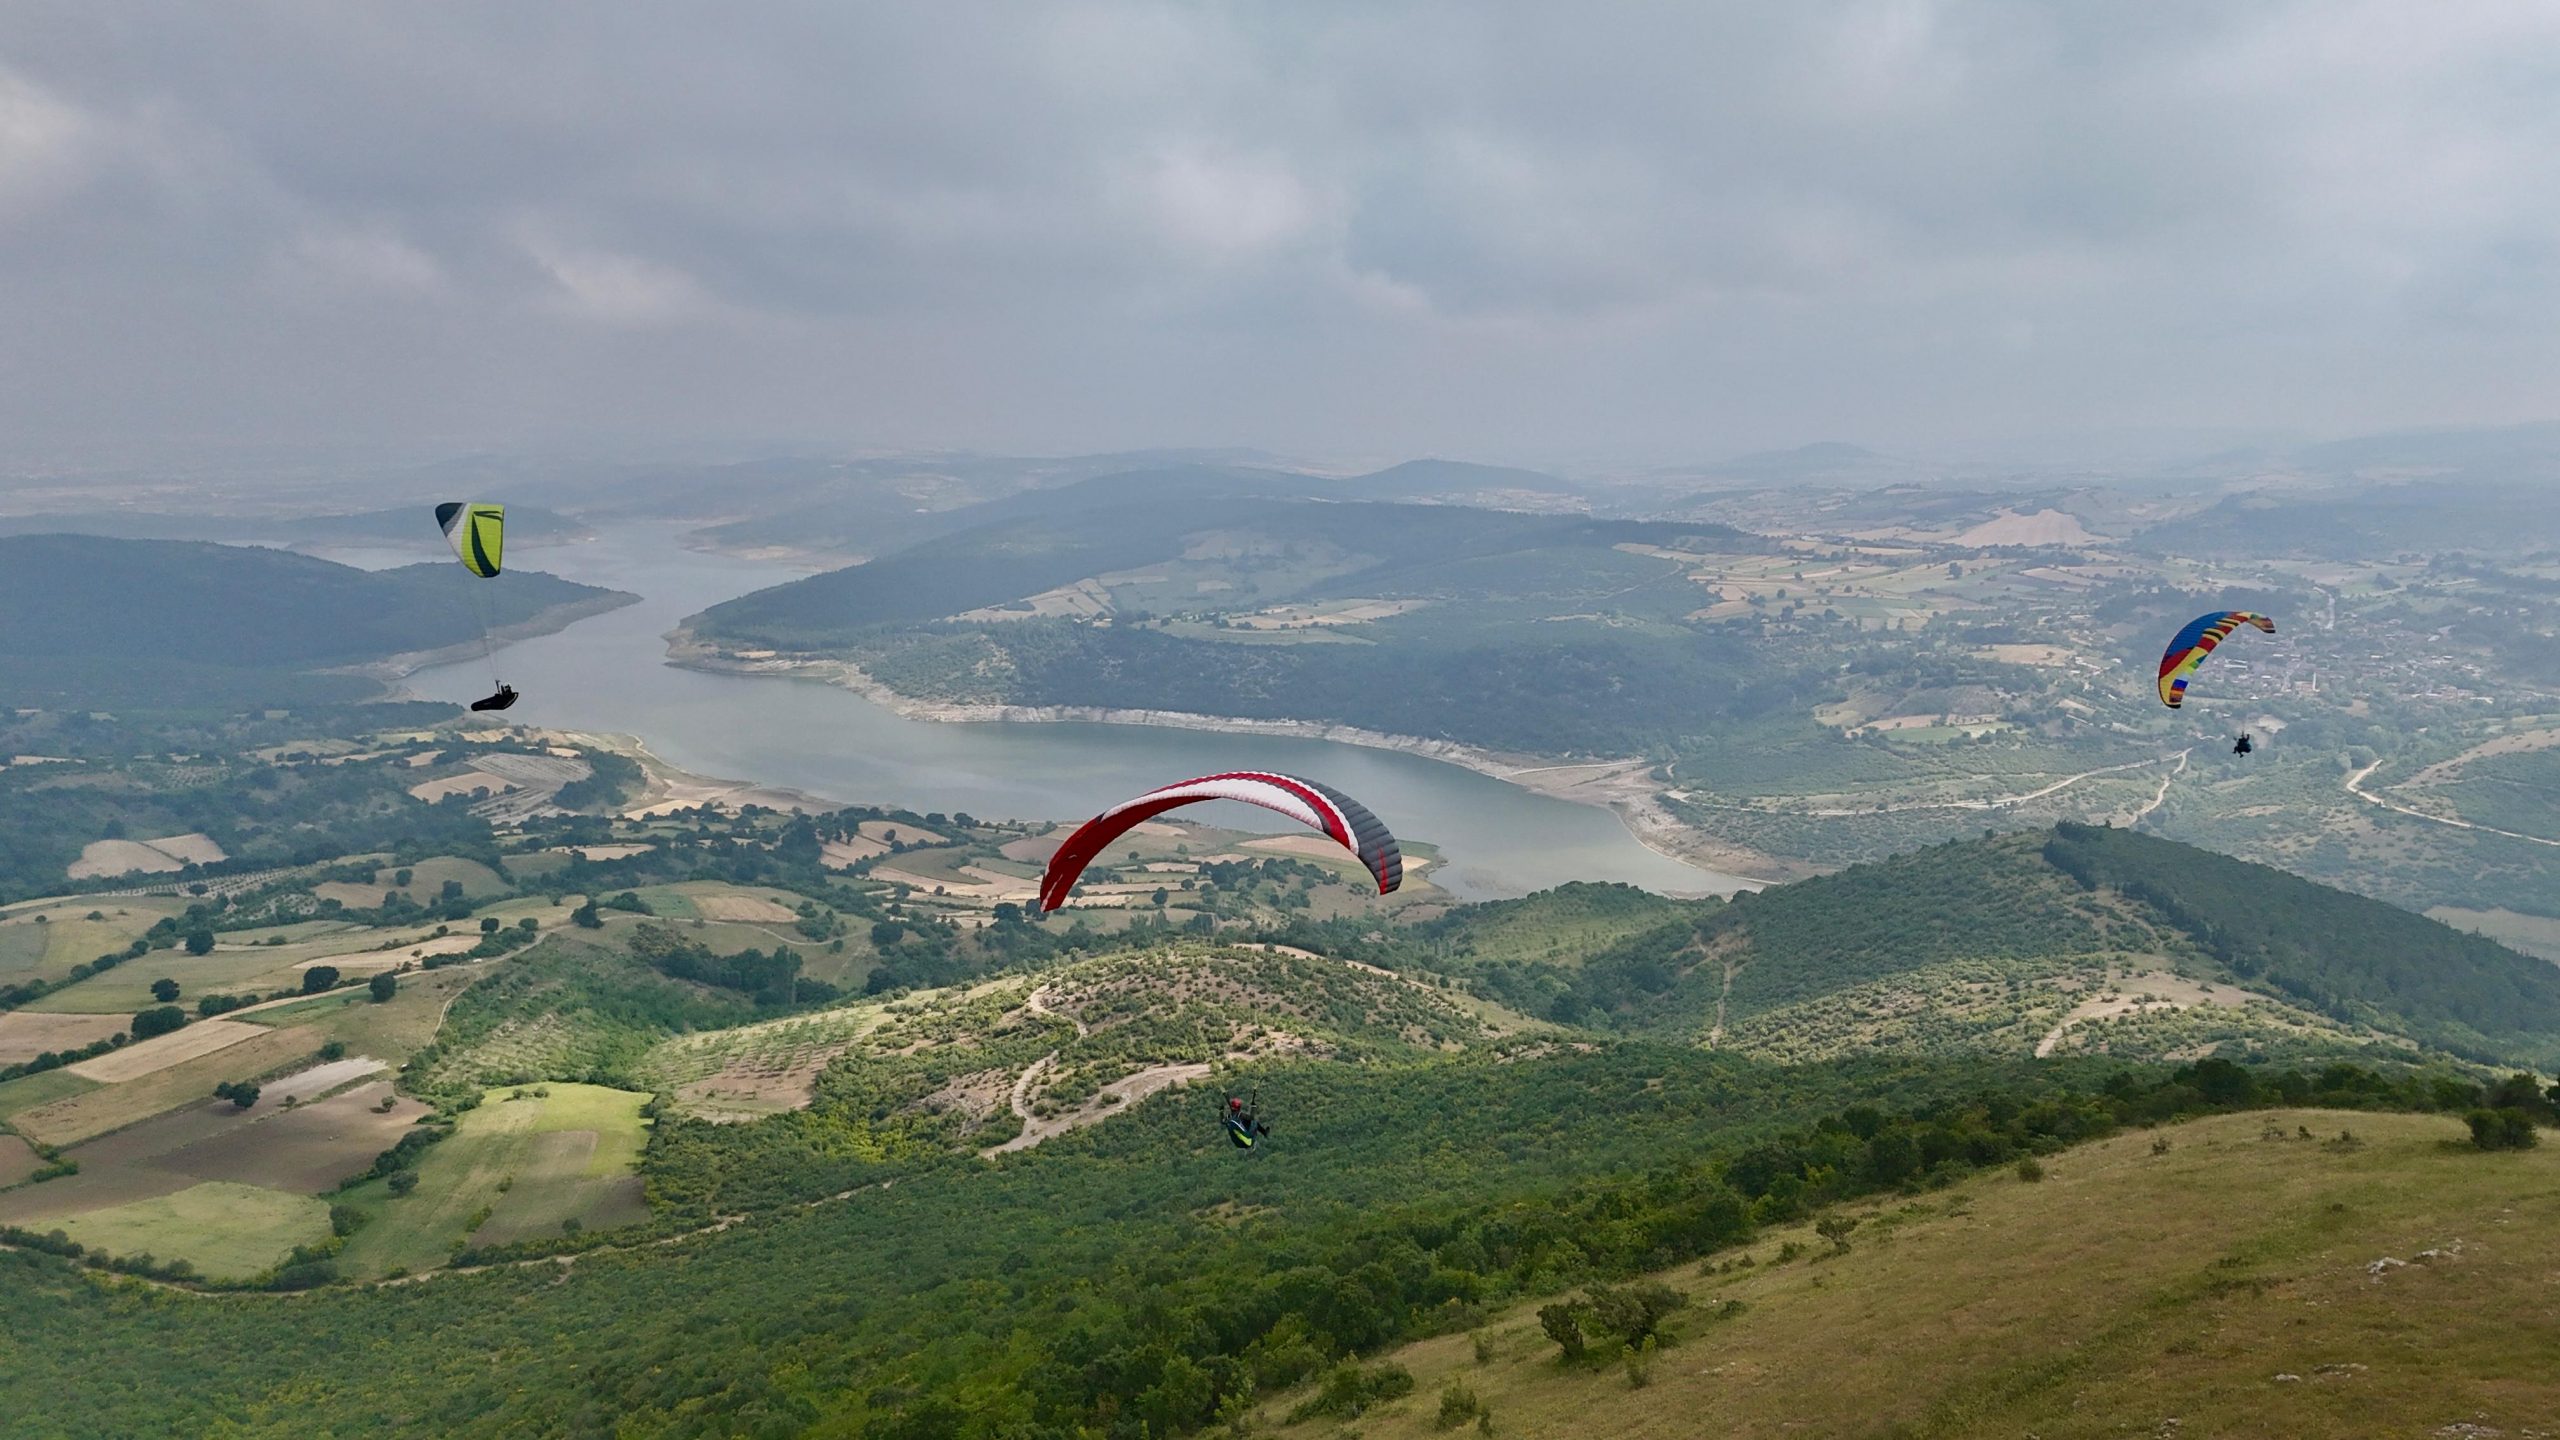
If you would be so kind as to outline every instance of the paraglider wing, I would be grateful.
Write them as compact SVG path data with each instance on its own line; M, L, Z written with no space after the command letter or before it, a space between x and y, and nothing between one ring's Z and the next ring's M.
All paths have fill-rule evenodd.
M2196 618L2180 630L2161 657L2158 680L2159 697L2166 706L2180 707L2191 677L2209 655L2242 625L2250 625L2270 635L2276 631L2272 618L2252 612L2213 612Z
M1041 885L1040 906L1044 912L1060 908L1087 865L1113 841L1142 822L1178 807L1213 800L1237 800L1283 814L1319 831L1353 852L1377 881L1380 895L1396 891L1401 881L1402 859L1395 839L1365 806L1318 782L1268 772L1234 772L1196 778L1150 791L1103 812L1076 830L1051 858Z
M445 502L435 507L437 521L463 564L474 574L483 578L494 578L501 570L504 517L504 506L480 502Z

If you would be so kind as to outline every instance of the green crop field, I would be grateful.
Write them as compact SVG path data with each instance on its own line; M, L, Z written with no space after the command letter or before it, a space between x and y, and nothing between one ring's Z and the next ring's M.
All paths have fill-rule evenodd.
M158 920L183 909L181 903L167 897L84 897L11 908L0 922L0 981L38 975L52 977L111 952L121 952ZM93 921L85 918L93 912L102 918Z
M330 1233L327 1203L317 1199L232 1182L207 1182L173 1194L67 1217L56 1224L79 1243L123 1257L147 1253L163 1261L185 1259L210 1278L235 1279L257 1275L283 1261L294 1246L322 1242Z
M427 1150L417 1167L420 1178L415 1194L393 1198L382 1181L369 1182L346 1197L372 1217L340 1255L341 1268L352 1277L380 1276L397 1268L417 1272L443 1264L461 1243L487 1244L559 1233L563 1221L576 1218L588 1229L605 1229L646 1219L635 1169L649 1126L639 1113L647 1096L598 1086L555 1083L540 1087L502 1088L489 1091L483 1104L463 1116L454 1136Z
M1437 1435L1444 1396L1460 1388L1492 1416L1492 1434L1978 1436L2498 1434L2560 1413L2560 1381L2547 1362L2558 1337L2540 1297L2560 1231L2560 1151L2479 1154L2450 1118L2298 1110L2231 1116L2117 1137L2052 1158L2037 1185L2000 1170L1933 1195L1848 1208L1861 1222L1840 1255L1802 1226L1765 1234L1747 1249L1655 1277L1687 1297L1639 1389L1618 1357L1568 1368L1542 1333L1535 1300L1493 1317L1478 1336L1434 1338L1387 1357L1411 1371L1414 1389L1353 1422L1371 1440ZM1287 1435L1340 1435L1340 1418L1286 1427ZM1283 1420L1304 1393L1265 1404L1266 1418Z
M488 867L476 861L449 856L426 859L406 868L411 871L411 882L405 887L396 887L397 867L386 867L377 873L373 883L380 889L400 888L409 898L425 903L431 902L440 894L442 885L448 880L461 882L466 896L476 899L489 895L505 893L509 887Z
M11 1118L24 1111L70 1098L100 1088L96 1083L62 1069L27 1076L0 1085L0 1119Z

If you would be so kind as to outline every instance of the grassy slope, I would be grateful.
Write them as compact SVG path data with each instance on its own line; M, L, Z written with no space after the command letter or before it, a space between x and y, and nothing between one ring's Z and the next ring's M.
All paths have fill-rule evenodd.
M169 1195L67 1217L58 1225L80 1243L121 1256L149 1253L162 1260L186 1259L212 1279L252 1277L281 1262L295 1245L319 1243L329 1236L328 1204L321 1200L233 1182L206 1182Z
M1770 1266L1781 1242L1821 1245L1802 1229L1766 1235L1750 1249L1760 1266L1722 1276L1683 1270L1659 1277L1694 1297L1642 1390L1618 1369L1564 1370L1527 1304L1487 1328L1495 1358L1479 1366L1465 1336L1422 1342L1396 1356L1420 1381L1414 1395L1355 1422L1369 1440L1430 1435L1443 1388L1458 1379L1478 1393L1502 1436L1870 1436L2331 1435L2428 1434L2461 1422L2510 1427L2560 1413L2560 1382L2546 1361L2560 1346L2560 1325L2547 1302L2549 1257L2560 1240L2560 1150L2485 1156L2458 1142L2460 1126L2442 1117L2297 1112L2216 1117L2160 1132L2174 1147L2161 1157L2139 1131L2063 1154L2035 1186L1999 1172L1919 1200L1870 1207L1849 1255ZM2457 1256L2371 1275L2372 1261L2458 1247ZM1283 1434L1343 1434L1333 1421L1284 1430ZM2322 1140L2261 1139L2269 1126L2289 1137L2306 1125ZM2343 1126L2365 1143L2353 1149L2328 1144Z
M601 1087L561 1083L546 1086L548 1097L506 1100L509 1090L491 1091L488 1101L465 1116L453 1137L429 1149L418 1165L421 1181L415 1194L394 1200L379 1180L350 1191L346 1201L372 1216L339 1257L344 1274L370 1278L397 1268L422 1271L444 1263L454 1242L474 1238L470 1217L485 1208L491 1213L476 1234L483 1242L516 1239L575 1215L593 1229L646 1218L629 1175L646 1137L647 1123L638 1113L647 1096ZM583 1131L596 1135L593 1151L546 1140Z

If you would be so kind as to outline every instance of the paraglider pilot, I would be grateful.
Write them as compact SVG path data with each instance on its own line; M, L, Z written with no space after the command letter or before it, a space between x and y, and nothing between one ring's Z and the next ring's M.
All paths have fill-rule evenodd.
M2249 733L2243 732L2236 740L2232 752L2235 755L2247 756L2253 752L2253 743Z
M510 686L502 683L494 694L471 703L469 709L476 712L502 711L511 707L518 698L518 693Z
M1228 1137L1238 1149L1251 1149L1259 1138L1267 1137L1270 1133L1268 1125L1260 1120L1254 1108L1248 1106L1244 1099L1229 1096L1223 1118Z

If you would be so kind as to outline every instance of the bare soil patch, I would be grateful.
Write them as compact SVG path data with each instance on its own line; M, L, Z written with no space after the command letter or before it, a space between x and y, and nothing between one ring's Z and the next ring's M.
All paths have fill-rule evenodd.
M832 868L846 868L857 862L888 853L890 846L880 841L858 835L849 839L824 842L822 849L822 864Z
M553 847L556 852L574 855L592 862L602 862L629 858L655 849L656 845L643 843L614 843L594 845Z
M103 1084L113 1084L137 1078L269 1033L265 1027L224 1019L200 1020L176 1032L137 1043L66 1068L72 1073Z
M798 918L793 911L771 900L757 896L733 894L693 896L693 904L705 920L752 923L791 923Z
M516 783L499 777L475 771L442 779L423 782L410 788L408 793L414 798L433 804L455 795L479 795L484 798L497 796L520 788Z
M316 1103L278 1110L264 1118L167 1153L157 1163L161 1167L203 1180L231 1180L308 1195L320 1194L368 1167L381 1152L394 1146L430 1107L402 1097L386 1112L376 1108L391 1095L390 1083L378 1080Z
M2050 1055L2062 1044L2074 1026L2087 1021L2111 1019L2153 1010L2179 1010L2208 1006L2240 1008L2254 1001L2277 1003L2271 997L2228 986L2212 986L2171 972L2150 971L2112 977L2108 990L2078 1003L2040 1040L2034 1052L2039 1059Z
M66 869L70 879L86 879L134 873L168 873L182 869L185 863L140 842L128 840L102 840L86 844L80 858Z
M1048 835L1027 837L1009 841L1001 847L999 853L1008 859L1027 864L1046 865L1066 838L1066 833L1062 830Z
M2003 663L2042 667L2061 667L2071 663L2072 652L2065 647L2047 644L2005 643L1986 646L1977 652L1986 658Z
M2048 508L2025 516L2004 508L1992 519L1953 537L1953 544L1980 547L2009 546L2086 546L2100 543L2100 538L2083 528L2077 518L2063 511Z
M815 1079L841 1051L840 1047L791 1064L767 1066L740 1060L706 1078L679 1086L675 1093L688 1114L718 1123L743 1122L786 1111L804 1109L813 1099Z
M316 966L326 965L351 973L371 973L379 970L394 969L414 958L463 953L476 947L482 939L477 933L424 938L413 944L390 950L368 950L324 956L296 963L293 968L298 971L306 971Z
M43 1165L42 1159L26 1141L17 1136L0 1134L0 1189L15 1185L25 1180Z
M861 821L857 830L862 836L885 843L893 840L910 845L941 845L949 843L946 837L911 823L877 819Z
M25 1063L43 1052L74 1050L124 1031L130 1021L122 1015L39 1014L19 1011L0 1014L0 1065Z

